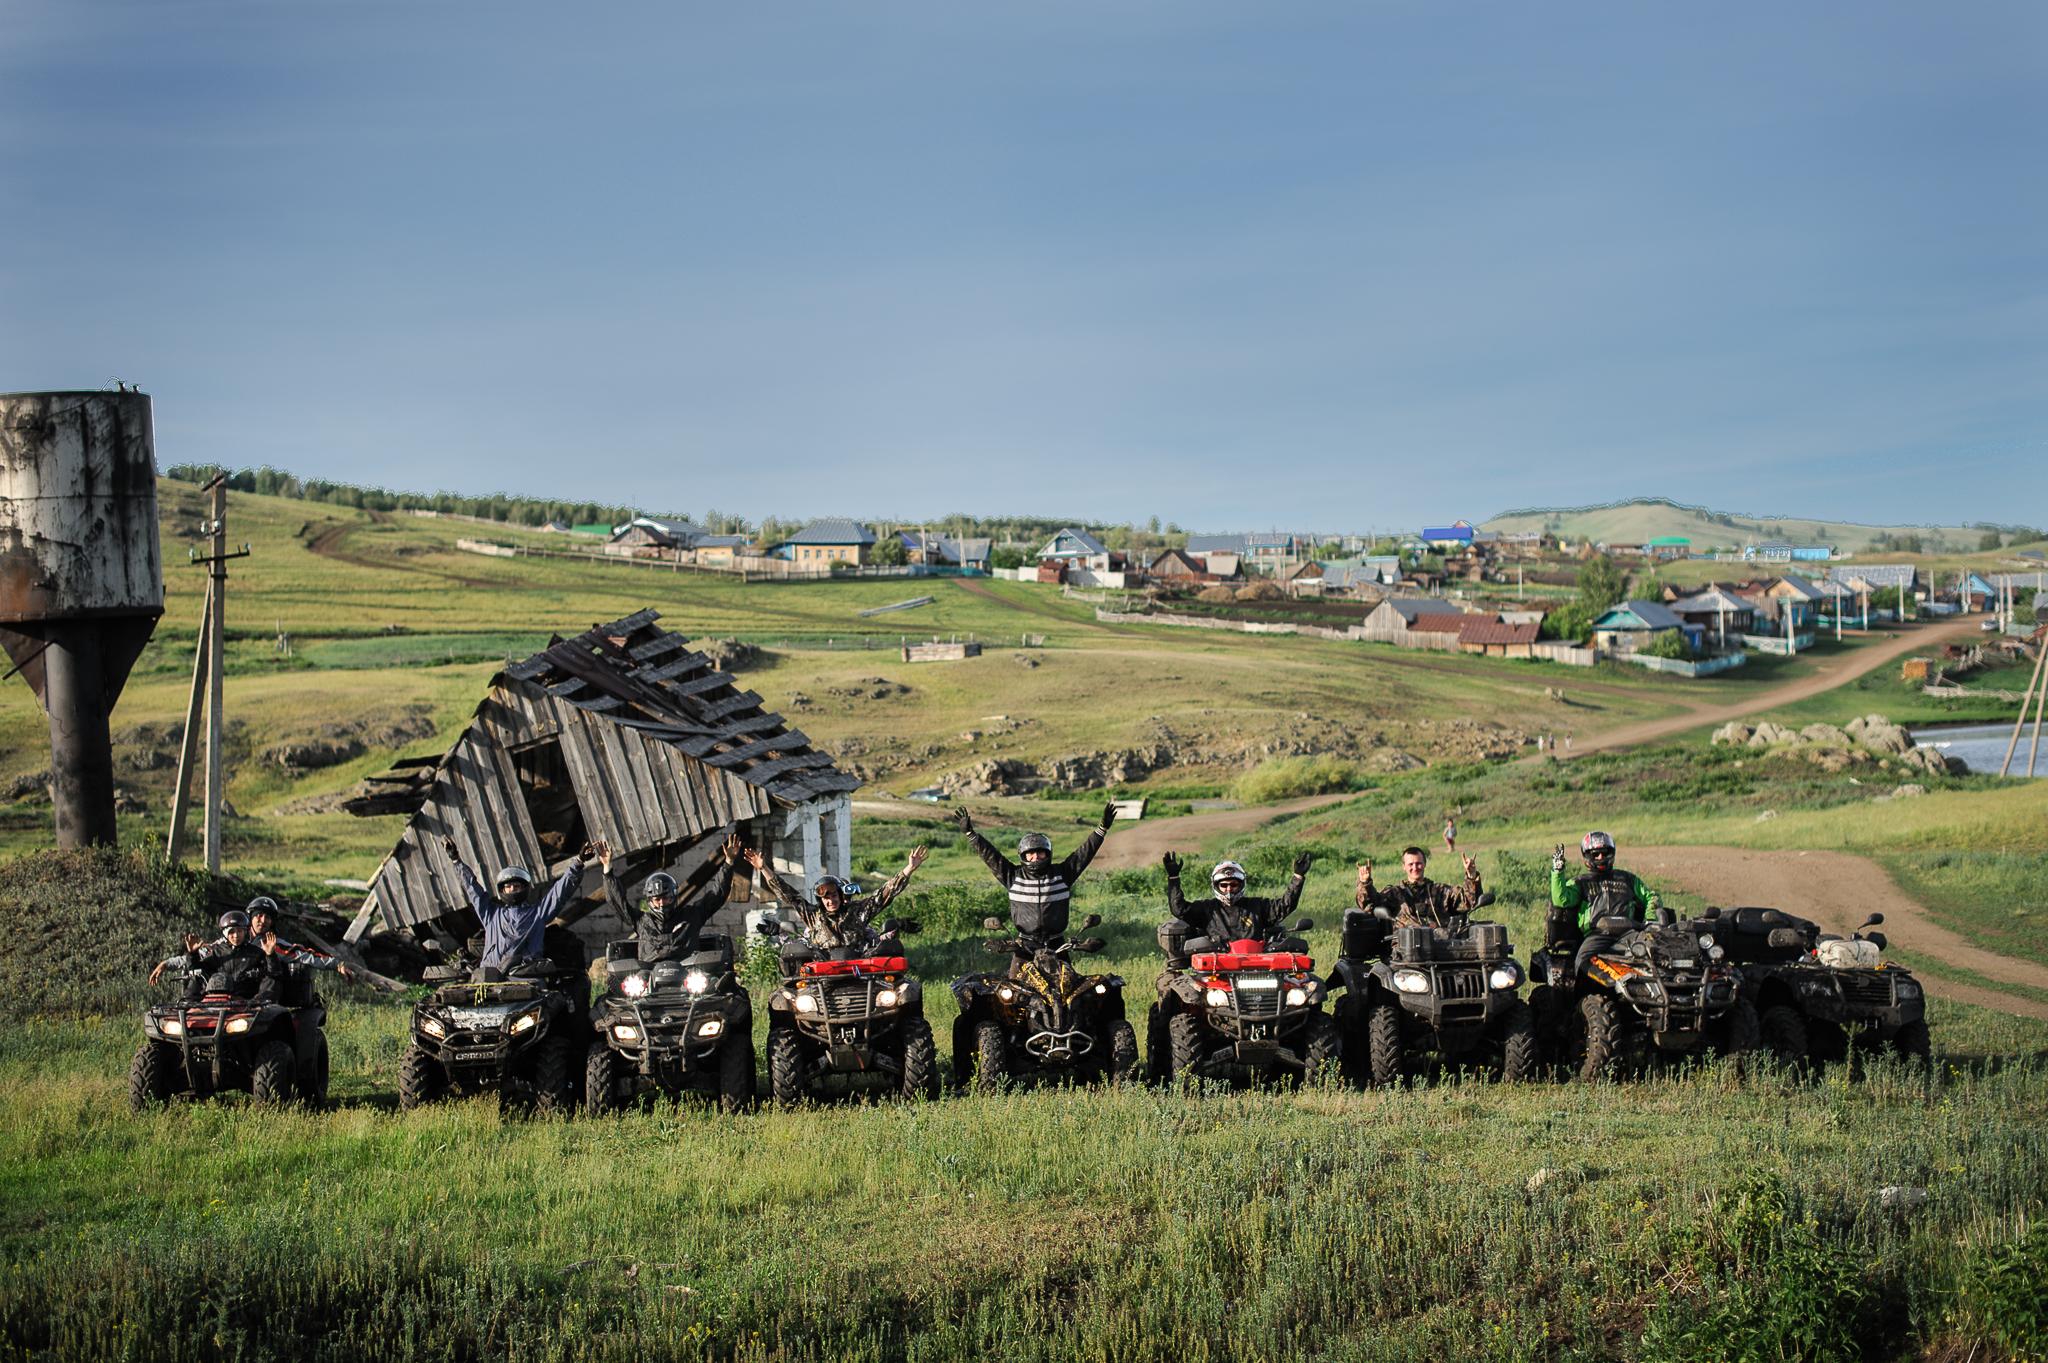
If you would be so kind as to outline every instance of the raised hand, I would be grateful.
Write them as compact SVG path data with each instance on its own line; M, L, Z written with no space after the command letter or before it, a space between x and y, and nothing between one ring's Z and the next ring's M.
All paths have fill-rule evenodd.
M1566 846L1562 843L1555 846L1551 860L1551 866L1554 872L1561 872L1565 870L1568 863Z
M444 835L441 840L441 844L445 853L451 861L460 860L458 846L452 836Z
M278 939L276 931L267 931L261 938L259 943L263 951L267 954L276 954Z
M1161 863L1166 875L1170 879L1178 879L1181 873L1183 863L1181 857L1177 854L1169 851L1162 856Z
M197 952L204 944L204 940L196 934L184 934L183 941L184 948L187 953Z
M1477 876L1476 862L1472 856L1460 854L1468 880Z
M751 847L741 849L740 858L753 869L757 871L765 869L765 861L760 851Z
M353 983L356 979L356 972L345 962L338 962L337 967L338 972L344 980Z
M728 863L737 861L742 853L742 841L737 832L728 837L721 846L721 854Z
M1313 855L1305 852L1296 856L1292 863L1293 875L1305 877L1313 863Z
M160 962L153 968L148 978L148 983L154 985L158 983L165 968L164 963Z
M1362 886L1370 887L1373 882L1373 865L1371 860L1367 859L1358 866L1358 883Z
M600 855L601 844L595 841L587 841L582 847L578 854L579 861L587 863Z
M919 869L925 862L928 856L928 850L926 846L920 845L910 854L908 869L913 872Z
M963 832L971 834L974 830L973 820L968 810L964 806L954 810L952 814L953 821Z
M1105 804L1100 823L1100 827L1106 830L1112 826L1117 816L1117 810L1115 802L1109 802Z

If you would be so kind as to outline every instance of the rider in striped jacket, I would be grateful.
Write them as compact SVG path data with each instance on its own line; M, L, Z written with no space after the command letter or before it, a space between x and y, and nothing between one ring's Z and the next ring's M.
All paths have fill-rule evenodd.
M1028 833L1019 840L1021 864L1013 863L974 830L971 817L964 807L954 813L955 822L967 833L971 847L1009 894L1010 916L1024 946L1032 952L1055 944L1068 927L1071 889L1099 849L1117 814L1114 803L1105 805L1100 823L1064 861L1052 862L1050 841L1044 834Z

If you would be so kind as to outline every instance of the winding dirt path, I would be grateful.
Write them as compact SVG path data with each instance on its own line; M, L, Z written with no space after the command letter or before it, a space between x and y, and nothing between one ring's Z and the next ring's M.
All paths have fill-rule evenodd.
M1902 893L1879 865L1861 857L1834 851L1756 850L1716 846L1677 846L1627 849L1627 868L1664 879L1722 906L1764 905L1816 921L1828 930L1848 934L1873 910L1885 914L1884 933L1897 946L2001 982L2048 989L2048 967L1982 950L1931 919L1922 906ZM1928 994L2048 1021L2048 1005L1979 987L1929 976L1922 978Z

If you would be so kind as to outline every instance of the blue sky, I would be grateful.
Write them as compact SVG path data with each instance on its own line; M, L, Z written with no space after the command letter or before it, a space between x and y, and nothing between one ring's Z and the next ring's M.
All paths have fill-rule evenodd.
M1656 494L1727 509L1896 523L2048 520L2047 10L2037 4L1127 3L598 4L8 0L0 42L0 389L97 387L117 375L155 394L161 461L217 461L414 490L506 491L751 516L1017 514L1171 521L1199 529L1402 527L1518 507Z

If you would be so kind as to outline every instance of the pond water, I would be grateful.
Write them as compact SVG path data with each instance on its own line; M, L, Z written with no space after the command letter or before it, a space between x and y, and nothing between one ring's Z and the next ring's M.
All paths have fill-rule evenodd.
M1996 773L2004 759L2006 748L2012 737L2012 724L1909 729L1918 744L1964 760L1973 773ZM2030 722L2022 733L2009 775L2025 776L2029 747L2033 742L2034 725ZM2040 754L2035 767L2037 775L2048 778L2048 724L2044 724Z

